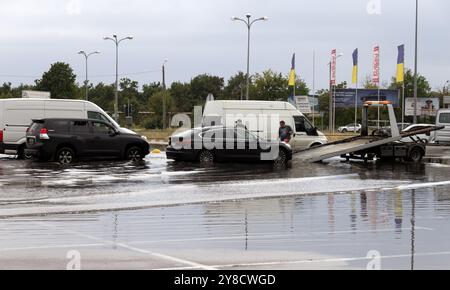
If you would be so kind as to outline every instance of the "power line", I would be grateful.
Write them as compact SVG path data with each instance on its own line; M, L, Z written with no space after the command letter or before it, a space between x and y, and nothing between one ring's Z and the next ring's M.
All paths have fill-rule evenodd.
M162 71L159 69L157 70L151 70L135 72L125 73L120 74L118 75L122 77L126 76L139 75L154 73L158 73ZM22 78L37 79L43 76L22 75L8 74L0 74L0 77L17 78ZM114 74L99 74L97 75L91 75L90 78L110 77L114 77L116 75Z

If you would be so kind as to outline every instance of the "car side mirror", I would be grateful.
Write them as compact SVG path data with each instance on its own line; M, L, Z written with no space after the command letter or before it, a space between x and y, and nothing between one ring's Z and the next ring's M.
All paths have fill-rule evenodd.
M119 131L112 129L108 132L109 136L113 137L114 136L119 135Z

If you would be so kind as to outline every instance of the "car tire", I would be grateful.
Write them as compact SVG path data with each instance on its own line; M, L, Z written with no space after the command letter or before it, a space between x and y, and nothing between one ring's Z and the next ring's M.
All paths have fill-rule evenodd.
M408 157L408 161L415 162L413 163L418 163L422 160L423 156L423 151L417 148L413 148L410 152Z
M75 158L75 151L68 147L63 147L58 150L55 156L55 161L63 165L68 165L74 162Z
M344 134L348 132L348 130L347 129L343 129L341 133L345 133Z
M201 164L210 164L214 163L215 159L214 153L208 150L202 150L199 154L198 159Z
M126 154L125 156L126 160L137 161L139 161L143 159L143 156L142 151L139 147L135 146L133 146L128 149L127 148Z
M27 146L23 145L18 149L17 155L17 159L22 160L31 160L32 158L32 156L28 154L25 153L25 149L26 147Z
M273 162L276 167L280 167L288 165L287 164L287 154L285 150L284 149L280 149L277 157Z

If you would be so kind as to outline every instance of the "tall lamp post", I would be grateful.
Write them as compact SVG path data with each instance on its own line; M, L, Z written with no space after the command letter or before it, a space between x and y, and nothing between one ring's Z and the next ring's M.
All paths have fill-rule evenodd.
M250 14L246 14L246 19L244 19L237 17L232 17L231 20L234 21L239 21L243 22L246 26L248 30L247 60L247 64L246 85L246 100L249 100L249 95L250 77L249 72L250 74L250 68L249 70L250 62L250 35L251 27L255 22L260 21L266 21L269 19L266 16L258 18L252 21L250 20L251 16Z
M330 88L329 111L329 130L332 130L333 134L335 130L335 104L334 100L333 87L331 77L332 79L332 75L331 60L328 64L329 68L329 84ZM336 60L343 56L343 53L339 53L336 57Z
M101 53L99 51L95 51L90 53L88 53L82 50L77 53L85 57L85 66L86 74L85 72L86 77L85 82L85 98L87 102L88 100L88 85L89 81L88 76L88 60L89 56L94 55L92 54L97 54Z
M119 58L118 54L119 50L119 45L122 41L127 40L131 40L134 38L131 36L129 36L119 39L116 34L111 37L106 37L102 38L105 40L109 40L113 41L116 47L116 71L115 90L115 94L114 113L114 117L117 123L119 121L118 104L118 66Z
M163 94L162 98L163 114L162 119L163 125L163 129L166 129L166 114L167 116L166 107L166 92L165 73L165 65L168 61L167 59L163 61L162 68L162 88L164 93Z
M415 32L415 61L414 82L414 124L417 124L417 113L418 97L418 74L417 70L418 54L418 7L418 0L416 0L416 11Z

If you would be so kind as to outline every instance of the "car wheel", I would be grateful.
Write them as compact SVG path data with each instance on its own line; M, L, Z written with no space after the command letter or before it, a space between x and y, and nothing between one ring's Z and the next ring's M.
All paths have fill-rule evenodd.
M28 154L25 153L25 147L23 144L18 150L17 159L22 160L28 160L32 159L32 155Z
M73 150L72 149L67 147L62 147L64 148L59 149L56 155L56 161L63 165L67 165L72 163L73 162L75 158L75 154Z
M423 158L423 154L421 150L417 148L413 148L415 149L412 149L409 155L409 161L411 161L415 163L419 163L422 159Z
M200 163L205 164L209 164L214 163L214 155L211 151L207 150L202 150L204 151L201 151L198 158Z
M348 132L347 129L343 129L342 132L343 134L344 132L344 134Z
M134 146L133 147L129 148L126 153L126 158L127 160L138 161L142 160L143 158L142 150L138 147Z
M281 149L280 148L278 156L274 161L274 165L278 167L285 166L286 166L287 162L287 155L285 150Z

